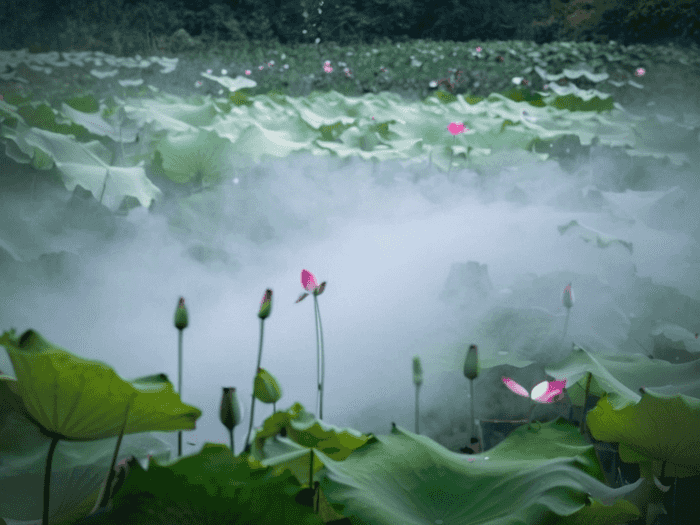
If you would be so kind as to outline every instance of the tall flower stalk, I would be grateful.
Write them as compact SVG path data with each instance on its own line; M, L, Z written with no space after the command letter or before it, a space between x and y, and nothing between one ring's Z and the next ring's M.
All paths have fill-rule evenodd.
M571 281L566 287L564 291L563 298L562 302L567 311L564 328L562 339L562 344L565 337L569 320L570 310L573 306L574 302L574 295L571 286Z
M419 388L422 384L423 380L423 370L421 364L420 357L416 355L413 359L413 381L416 387L415 406L415 433L419 435Z
M464 124L452 122L448 125L447 129L453 136L454 145L456 143L456 139L457 135L464 132L465 128ZM450 158L448 166L448 178L450 173L453 155L453 146L450 149Z
M188 325L188 313L185 305L185 301L183 297L180 297L178 305L175 314L174 324L178 331L178 393L182 399L182 362L183 350L182 345L183 331ZM182 457L182 431L178 431L178 457Z
M478 439L476 435L475 415L474 404L474 393L473 380L478 377L480 370L477 347L476 345L471 344L466 355L464 367L464 374L467 379L469 379L470 385L471 409L471 439Z
M256 378L257 376L257 371L260 370L262 350L264 327L264 322L271 312L272 289L266 289L260 307L258 315L261 321L260 328L260 334L258 358L256 368ZM249 424L249 428L245 443L245 450L250 451L250 444L249 442L253 423L255 400L255 378L254 380L254 386L251 401L251 410Z
M309 295L307 292L313 293L314 298L315 320L317 347L317 401L319 412L319 419L322 419L324 377L325 375L325 366L323 348L323 338L322 329L319 306L318 305L317 296L323 293L326 285L325 281L318 285L316 279L312 273L304 269L301 275L301 283L306 292L302 294L295 302L295 304L299 302Z
M242 413L240 404L237 396L235 387L222 387L223 392L220 407L220 420L225 427L229 430L231 451L235 456L234 440L233 429L242 421Z

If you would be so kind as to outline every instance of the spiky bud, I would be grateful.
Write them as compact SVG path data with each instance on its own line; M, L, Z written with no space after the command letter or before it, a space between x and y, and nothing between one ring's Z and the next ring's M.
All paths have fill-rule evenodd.
M416 386L420 386L423 381L423 372L421 363L419 355L413 358L413 381Z
M185 302L184 298L180 297L178 305L176 309L174 322L175 326L178 330L182 330L188 326L188 314L187 310L185 306Z
M477 346L473 344L469 348L465 359L464 370L464 374L469 380L473 380L477 378L480 371L480 367L478 357Z
M225 427L230 431L242 421L242 413L240 404L237 396L235 387L222 387L223 391L220 407L220 420Z
M263 297L258 315L259 319L265 319L270 316L271 310L271 306L272 290L267 288Z
M276 379L268 372L265 369L259 368L254 381L254 397L260 401L268 404L275 403L282 397L282 391L280 386Z

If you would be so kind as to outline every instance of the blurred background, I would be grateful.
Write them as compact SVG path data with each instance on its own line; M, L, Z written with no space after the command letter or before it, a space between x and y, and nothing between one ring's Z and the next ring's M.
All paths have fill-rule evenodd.
M499 40L522 40L543 43L557 41L587 41L603 43L612 40L624 44L700 43L700 2L688 0L495 0L488 2L476 0L449 0L439 3L423 0L278 0L261 2L252 0L227 1L205 0L149 1L127 0L83 0L57 1L28 0L5 3L0 18L3 30L0 36L0 49L18 49L27 47L32 51L98 50L119 56L127 56L150 49L157 51L177 30L184 29L197 45L205 48L226 47L235 53L236 47L248 43L291 45L334 42L340 45L365 44L388 40L398 42L418 39L438 41Z

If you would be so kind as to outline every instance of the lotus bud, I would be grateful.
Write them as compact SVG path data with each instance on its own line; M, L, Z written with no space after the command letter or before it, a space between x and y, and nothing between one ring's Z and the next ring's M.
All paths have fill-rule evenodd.
M263 297L258 315L259 319L266 319L270 315L271 311L271 305L272 291L271 289L267 289Z
M282 391L276 379L268 372L262 368L258 368L258 371L254 380L254 397L264 403L275 403L282 397Z
M464 376L470 380L473 380L479 376L480 368L477 351L477 346L473 344L469 348L466 357L464 367Z
M423 381L423 372L419 356L415 356L413 359L413 381L416 386L420 386Z
M574 302L574 296L573 291L571 287L571 283L569 283L565 289L564 291L563 300L563 306L567 308L571 308L573 306Z
M241 407L237 396L235 387L223 387L223 393L220 406L220 419L223 425L231 431L241 422L242 418Z
M175 326L178 330L182 330L188 326L188 314L186 309L185 304L184 298L180 297L178 305L176 309L174 322Z

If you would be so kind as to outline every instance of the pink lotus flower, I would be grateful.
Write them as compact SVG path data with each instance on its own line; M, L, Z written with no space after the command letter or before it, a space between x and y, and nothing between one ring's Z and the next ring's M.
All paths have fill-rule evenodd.
M525 397L530 397L531 399L540 403L551 403L564 397L563 391L566 385L566 379L559 381L543 381L534 387L531 394L522 386L510 378L503 377L502 379L505 384L510 390L519 395Z
M502 377L504 384L513 392L521 396L531 398L531 405L528 414L528 428L530 428L531 416L533 410L535 406L535 401L539 403L551 403L559 400L563 398L566 384L566 379L559 381L545 381L538 384L533 388L531 394L519 384L510 378Z
M448 125L448 131L455 136L460 133L464 132L465 128L464 124L460 122L458 123L453 122Z
M453 135L454 141L456 144L456 136L461 133L462 133L466 130L469 130L469 128L465 128L464 124L460 122L452 122L447 126L448 131ZM450 172L451 166L453 153L453 149L450 149L450 160L448 166L448 175Z
M315 296L319 295L323 292L325 288L326 282L322 282L319 286L317 283L316 279L312 273L304 269L301 275L301 279L302 285L307 292L312 292ZM299 302L309 295L308 293L303 293L295 302L295 304Z

